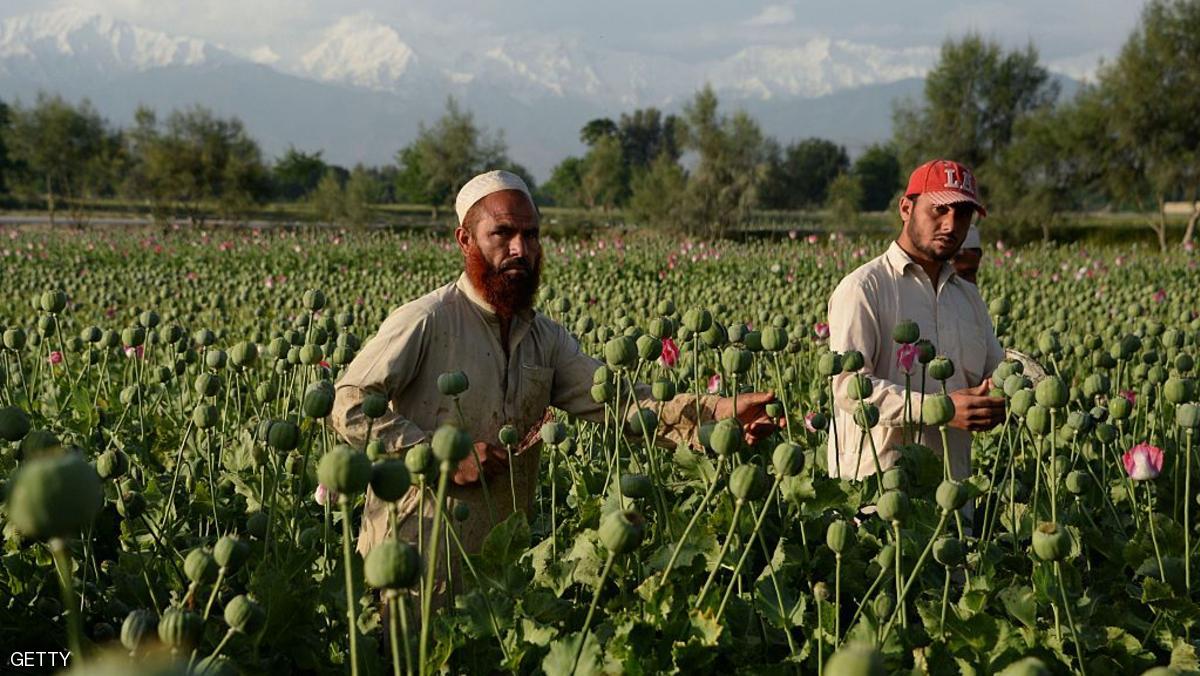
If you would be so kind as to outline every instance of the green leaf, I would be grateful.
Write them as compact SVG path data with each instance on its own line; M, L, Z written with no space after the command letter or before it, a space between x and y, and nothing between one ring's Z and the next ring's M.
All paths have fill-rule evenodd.
M573 633L552 642L548 653L541 663L542 671L549 676L577 676L598 675L602 673L599 666L601 654L599 644L593 633L589 631L586 637L582 637L578 632ZM574 658L582 640L583 645L577 664Z
M716 646L723 629L722 625L716 621L715 612L708 610L697 611L693 609L689 615L690 625L693 630L693 636L699 640L700 645L709 647Z
M1037 606L1034 591L1030 586L1014 586L1004 589L999 593L999 597L1009 615L1029 628L1036 628L1037 618Z
M523 511L518 510L493 528L486 537L481 548L481 571L484 575L493 579L499 579L503 577L506 570L513 566L521 559L531 542L531 531Z
M1180 638L1176 638L1175 644L1171 652L1171 660L1168 667L1178 672L1187 673L1192 673L1200 671L1200 660L1197 656L1197 652L1195 646Z

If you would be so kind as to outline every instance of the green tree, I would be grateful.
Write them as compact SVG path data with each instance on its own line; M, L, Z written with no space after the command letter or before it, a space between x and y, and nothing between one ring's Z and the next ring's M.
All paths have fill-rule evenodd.
M396 189L410 201L431 205L435 219L441 206L450 206L462 185L475 175L489 169L502 168L511 165L502 133L492 134L476 126L472 113L462 110L454 97L447 98L445 113L431 126L420 124L416 140L397 154L397 162L401 170Z
M780 152L776 147L768 146L769 162L766 181L769 185L764 187L762 206L775 209L792 209L815 208L826 204L828 186L840 174L849 170L849 160L844 148L830 141L817 138L809 138L789 145Z
M683 204L685 229L692 233L701 229L708 234L719 236L745 223L757 201L757 191L767 170L764 138L756 122L742 110L729 117L718 113L718 99L710 86L705 86L685 107L686 133L682 134L686 149L694 151L699 157L688 181L687 198Z
M119 154L119 137L86 99L76 106L59 97L40 94L34 106L26 107L17 104L11 110L11 119L5 127L4 144L15 166L9 177L23 193L44 195L52 226L55 220L59 196L64 200L73 222L82 226L86 219L86 206L84 200L98 196L111 187L116 158Z
M583 157L569 156L554 167L550 179L542 185L542 192L554 205L566 207L577 207L584 205L582 182L582 177L587 164Z
M372 217L371 204L379 202L381 187L378 182L365 167L360 164L354 167L349 176L344 188L345 200L345 214L347 223L354 226L363 227L369 224Z
M656 226L674 230L683 230L686 226L686 202L688 198L688 177L680 165L666 153L660 153L648 168L636 171L631 181L631 194L628 205L629 216L637 223Z
M580 177L581 196L585 205L590 208L600 208L607 212L625 201L628 182L628 168L624 160L620 142L616 137L610 136L600 138L585 157L583 171Z
M830 210L833 221L837 226L851 227L857 224L858 216L861 210L864 194L862 185L858 177L849 173L841 173L830 184L827 191L827 199L826 206Z
M135 126L127 135L126 145L134 164L126 186L126 193L149 200L156 218L162 220L180 213L194 224L202 224L213 214L229 220L241 218L269 192L269 181L258 144L248 134L238 118L220 118L204 107L197 106L186 109L173 111L161 125L152 110L140 109L135 116Z
M322 151L307 153L290 146L276 162L272 170L272 177L274 185L274 193L277 197L287 200L294 200L302 197L314 189L328 168L322 157Z
M884 211L893 205L893 199L902 188L902 179L899 161L893 148L887 144L874 144L869 147L854 161L851 174L858 179L862 189L862 209L868 211Z
M1195 0L1153 0L1144 7L1139 23L1123 47L1117 59L1099 72L1097 91L1107 122L1106 144L1100 150L1107 154L1104 188L1113 199L1155 213L1148 223L1157 235L1161 249L1167 249L1165 206L1167 199L1182 198L1195 202L1200 181L1200 107L1200 3ZM1191 241L1199 213L1193 213L1184 241Z
M314 190L309 193L307 199L314 215L318 222L329 224L340 224L346 221L349 212L346 191L335 172L327 171L318 182Z
M580 141L589 147L593 146L602 139L616 136L618 132L617 124L608 118L598 118L589 121L581 128L580 135Z
M682 120L674 115L663 116L661 112L655 108L645 108L622 114L616 128L616 135L619 139L624 160L631 169L647 168L661 154L666 153L671 160L678 160L680 153L679 142Z
M939 60L926 77L922 103L902 102L894 109L893 134L902 170L909 170L927 160L940 157L961 162L973 169L986 196L990 164L1010 142L1015 124L1023 116L1053 104L1057 98L1059 88L1039 62L1037 50L1031 44L1022 50L1006 51L997 43L972 32L959 40L948 40L942 46Z
M14 171L15 167L12 163L6 140L9 133L8 129L11 122L12 112L9 105L0 99L0 196L7 194L8 190L7 182L10 173Z

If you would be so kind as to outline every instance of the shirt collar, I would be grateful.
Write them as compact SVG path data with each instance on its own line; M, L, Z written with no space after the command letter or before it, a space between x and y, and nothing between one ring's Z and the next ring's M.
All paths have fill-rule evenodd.
M921 272L921 266L894 240L888 248L885 254L887 261L898 276L903 276L904 272L910 265ZM958 278L953 265L943 261L936 287L939 291L945 284Z

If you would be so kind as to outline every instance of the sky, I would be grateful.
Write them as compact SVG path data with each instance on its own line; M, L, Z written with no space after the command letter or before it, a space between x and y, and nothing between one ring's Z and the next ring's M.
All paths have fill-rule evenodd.
M61 7L73 7L93 11L172 34L199 37L264 61L294 58L319 40L323 31L346 16L363 14L392 25L417 49L468 51L473 39L502 36L513 39L550 35L576 39L588 46L699 61L722 58L750 46L791 46L819 36L890 48L940 45L943 40L973 30L1013 48L1032 42L1050 68L1077 77L1092 75L1101 58L1112 59L1137 21L1144 0L816 0L786 2L753 0L710 2L691 0L394 0L2 0L0 18Z

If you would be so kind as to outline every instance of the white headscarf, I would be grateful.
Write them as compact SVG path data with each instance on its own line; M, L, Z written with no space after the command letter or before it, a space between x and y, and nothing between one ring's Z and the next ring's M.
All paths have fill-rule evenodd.
M521 177L511 172L503 170L493 170L475 176L460 189L456 198L455 207L460 226L468 211L474 204L487 195L504 190L517 190L525 194L532 201L532 197L528 187Z

